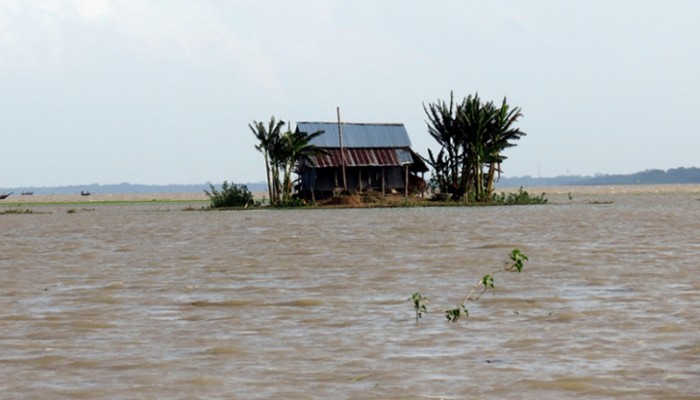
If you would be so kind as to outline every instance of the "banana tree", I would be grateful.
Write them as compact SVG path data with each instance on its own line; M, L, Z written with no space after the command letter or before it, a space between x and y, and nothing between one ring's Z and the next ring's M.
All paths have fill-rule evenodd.
M289 130L281 137L278 157L281 162L282 169L284 174L282 198L284 202L291 200L293 189L292 173L297 165L304 162L309 163L314 155L326 154L325 150L310 143L312 140L325 132L323 131L318 131L311 133Z
M277 162L277 158L276 149L280 147L281 129L285 126L285 121L277 121L273 115L266 128L263 123L254 120L252 124L248 124L250 129L259 142L254 148L263 154L265 162L266 174L270 204L273 204L279 201L279 177L278 170L276 166Z
M518 107L511 109L505 98L499 108L492 102L483 103L477 94L467 96L461 103L455 104L452 92L449 104L443 101L423 106L428 118L428 131L441 147L436 158L429 150L430 159L429 163L434 169L441 191L447 189L455 197L482 202L489 201L492 195L496 174L500 172L500 165L506 157L502 155L504 149L515 146L514 142L526 134L513 126L522 115ZM444 177L449 177L449 182L444 182Z
M497 179L496 174L500 177L501 169L501 163L508 158L501 153L506 149L515 146L515 142L527 134L513 125L523 116L520 107L515 107L511 108L504 97L500 108L497 108L495 113L488 128L488 139L486 143L486 160L489 165L487 180L487 192L490 197L493 192L495 180Z

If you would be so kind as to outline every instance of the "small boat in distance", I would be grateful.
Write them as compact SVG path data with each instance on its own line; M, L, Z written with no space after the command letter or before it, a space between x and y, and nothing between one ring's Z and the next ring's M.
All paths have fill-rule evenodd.
M83 196L89 196L92 194L88 191L82 191L82 189L80 193L82 197Z
M9 192L11 193L1 194L0 196L0 200L6 199L6 198L10 196L13 192Z
M31 191L24 191L20 193L22 194L20 195L25 195L23 196L29 195L33 195L33 192Z

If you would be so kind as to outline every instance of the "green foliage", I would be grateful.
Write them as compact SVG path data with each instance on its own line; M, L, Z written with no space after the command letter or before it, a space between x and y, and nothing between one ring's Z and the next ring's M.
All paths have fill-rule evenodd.
M495 290L494 275L500 271L495 271L485 275L472 287L459 305L453 308L445 310L444 314L447 320L451 322L456 322L462 317L469 317L469 312L465 305L469 301L478 301L483 294L490 289ZM528 261L528 257L518 249L514 249L508 254L511 261L507 263L505 271L521 273L524 266L524 262ZM423 297L419 292L415 292L409 300L413 301L416 314L416 322L418 322L422 315L427 312L426 307L427 297ZM480 293L473 298L472 295L477 289L481 289Z
M465 306L466 305L461 305L460 307L452 308L454 309L449 309L445 311L445 316L449 322L457 322L461 316L468 317L469 315L468 311Z
M309 205L305 199L294 197L287 200L284 200L284 199L280 201L274 205L275 207L284 208L294 208L305 207Z
M504 193L494 195L492 202L496 204L509 205L538 205L545 204L549 201L546 197L545 193L543 193L539 196L533 196L531 195L521 187L520 187L517 193L510 193L507 195Z
M35 213L30 209L26 209L15 208L11 209L3 210L0 214L31 214Z
M495 288L494 284L494 280L492 275L490 274L488 274L483 277L481 282L486 289L490 288L494 289Z
M518 249L513 249L510 254L510 259L514 262L510 268L511 271L521 273L524 265L524 262L530 259Z
M291 173L296 172L306 163L311 162L311 157L320 154L325 154L325 150L311 144L314 138L321 135L323 131L309 133L289 129L283 133L283 128L286 124L272 116L267 127L262 122L254 121L248 126L259 142L255 147L264 156L268 186L268 193L270 197L270 204L276 205L282 202L286 203L292 200L294 187Z
M450 193L453 198L467 201L488 202L493 192L494 183L502 173L501 164L507 158L503 154L505 149L515 146L515 142L527 134L514 126L522 115L520 107L511 107L504 98L500 106L491 101L487 102L482 101L477 94L467 96L460 102L455 102L451 92L449 103L441 100L423 106L428 119L428 132L441 147L439 152L435 154L428 150L429 158L424 160L433 168L432 186L438 189L440 193Z
M210 184L211 191L205 191L206 195L210 198L212 208L225 208L246 207L254 205L253 195L249 191L246 185L232 183L230 184L226 181L224 181L220 192Z
M413 302L416 315L416 321L417 323L424 313L427 313L427 302L428 298L422 296L419 292L415 292L409 300L412 300Z

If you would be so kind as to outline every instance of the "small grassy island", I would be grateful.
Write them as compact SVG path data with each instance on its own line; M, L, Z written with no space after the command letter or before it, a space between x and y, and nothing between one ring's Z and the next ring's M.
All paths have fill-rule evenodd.
M430 197L414 196L406 197L398 193L384 194L373 192L368 192L359 194L343 193L313 202L308 202L303 199L297 199L287 202L270 205L266 204L266 200L256 201L245 185L223 183L221 190L219 190L212 186L210 191L205 191L211 202L210 209L250 209L268 206L276 208L366 208L419 207L479 206L514 205L528 205L547 204L548 200L544 193L537 195L532 195L521 187L517 192L495 194L489 202L466 202L453 200L449 197L434 196Z

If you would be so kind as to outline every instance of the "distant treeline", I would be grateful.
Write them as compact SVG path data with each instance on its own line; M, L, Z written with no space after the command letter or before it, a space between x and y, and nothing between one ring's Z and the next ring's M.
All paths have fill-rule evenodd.
M536 178L528 176L520 177L502 177L498 182L498 187L541 186L583 186L606 185L641 185L664 184L700 184L700 169L695 167L689 168L680 168L665 170L652 169L627 175L613 175L579 176L562 176L547 178Z
M518 177L501 177L495 187L569 186L618 185L684 184L700 184L700 168L685 168L681 167L665 171L654 169L627 175L566 176L540 178L528 176ZM187 193L202 192L210 189L210 182L202 184L181 184L159 185L134 184L126 183L101 185L97 184L50 187L34 187L0 188L0 194L12 192L16 195L29 192L36 194L78 194L82 191L93 193ZM245 184L251 192L267 192L267 186L265 182Z
M180 184L158 185L136 184L124 183L103 185L95 183L94 184L65 186L47 187L24 187L0 189L0 193L5 193L14 192L14 196L22 193L43 194L79 194L82 192L89 192L93 194L142 193L189 193L202 192L210 189L210 182L202 184ZM251 192L263 192L267 190L266 184L263 182L247 184L248 188ZM216 186L221 184L213 184Z

